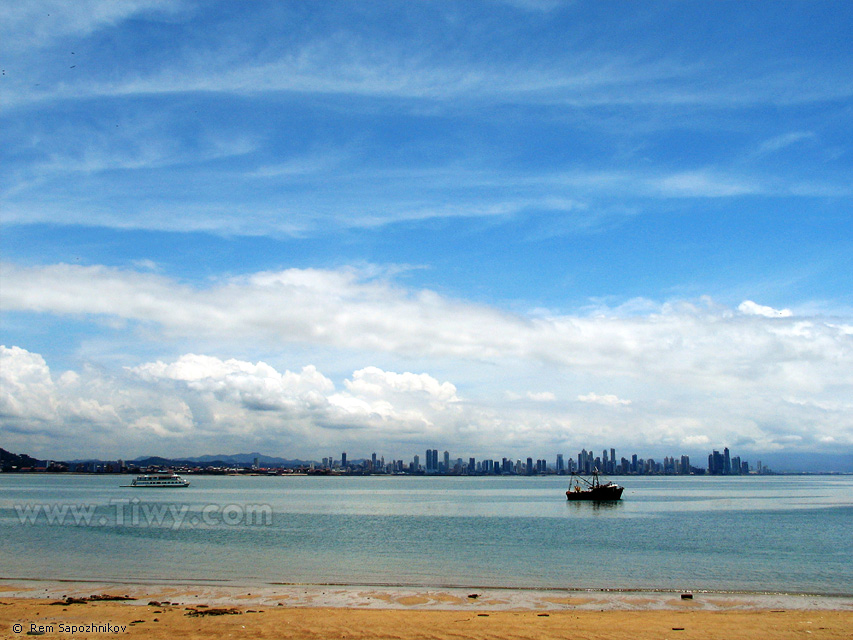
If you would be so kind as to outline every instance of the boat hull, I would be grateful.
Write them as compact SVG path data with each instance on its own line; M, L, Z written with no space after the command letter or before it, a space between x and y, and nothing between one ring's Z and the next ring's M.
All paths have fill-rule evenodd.
M620 500L624 487L599 487L591 489L578 491L570 490L566 492L567 500L572 501L613 501Z
M126 488L147 488L145 489L154 488L185 488L189 486L189 481L185 484L163 484L159 485L151 484L141 484L121 485L121 487Z

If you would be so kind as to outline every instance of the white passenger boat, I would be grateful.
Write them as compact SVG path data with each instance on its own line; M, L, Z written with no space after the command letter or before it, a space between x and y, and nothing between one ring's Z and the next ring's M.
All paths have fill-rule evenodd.
M174 473L154 473L139 475L133 480L130 485L122 485L126 487L153 487L164 488L168 487L175 488L186 487L190 485L189 481Z

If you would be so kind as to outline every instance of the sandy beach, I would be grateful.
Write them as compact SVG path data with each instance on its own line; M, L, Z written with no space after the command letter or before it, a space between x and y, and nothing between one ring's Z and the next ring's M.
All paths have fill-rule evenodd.
M235 637L309 639L319 638L375 639L526 638L536 639L561 638L696 638L849 638L853 620L853 599L786 595L697 593L686 599L677 593L642 593L434 589L412 589L389 587L343 587L286 585L249 588L202 585L110 585L94 583L16 582L0 585L0 627L4 639L36 634L47 638L83 638L116 635L145 638L158 637L180 638Z

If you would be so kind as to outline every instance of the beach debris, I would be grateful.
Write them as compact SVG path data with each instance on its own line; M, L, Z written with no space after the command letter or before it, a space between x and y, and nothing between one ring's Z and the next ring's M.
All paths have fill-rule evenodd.
M191 609L184 615L191 617L211 616L234 615L240 615L244 612L234 608L209 608L201 609L197 608L195 609Z
M57 605L64 606L62 605L81 604L85 604L89 601L85 598L66 597L65 600L56 601L49 604L53 605Z
M673 627L672 630L675 631L682 631L686 629L682 627L681 627Z
M50 603L52 605L60 605L83 604L90 602L105 601L121 601L136 600L128 595L118 595L96 594L88 597L77 598L68 596L62 596L66 599Z
M692 600L693 598L693 594L691 593L682 593L681 595L681 599L684 600Z
M155 600L153 600L148 602L148 606L158 607L162 606L160 602Z
M473 594L469 594L468 597L470 599L475 599L479 598L479 594L475 593L471 593Z

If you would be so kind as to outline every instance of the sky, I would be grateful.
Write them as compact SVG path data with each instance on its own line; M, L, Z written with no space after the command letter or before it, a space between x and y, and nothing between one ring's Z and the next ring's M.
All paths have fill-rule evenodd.
M846 2L382 2L53 1L0 4L0 447L44 458L182 456L253 451L294 458L382 456L409 460L429 447L450 451L452 457L544 457L615 447L619 456L705 455L724 446L747 459L781 455L853 457L853 6Z

